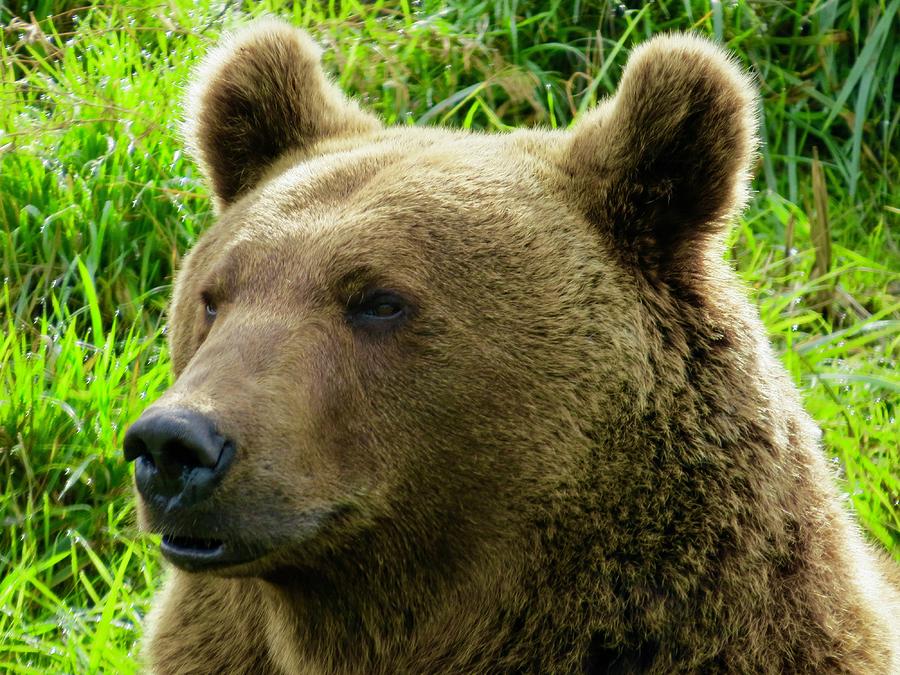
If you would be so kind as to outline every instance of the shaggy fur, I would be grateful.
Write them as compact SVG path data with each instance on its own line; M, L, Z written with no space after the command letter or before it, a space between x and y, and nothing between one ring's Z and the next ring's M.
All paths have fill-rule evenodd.
M161 517L141 503L141 522L150 531L175 533L186 527L265 551L255 562L197 575L173 568L148 623L145 657L155 673L628 673L633 672L900 673L900 592L886 580L897 568L864 542L839 497L819 446L819 434L767 342L761 323L721 253L725 225L743 203L755 144L754 98L749 81L718 47L691 35L658 37L634 52L617 94L568 131L481 135L437 129L385 128L335 92L318 67L318 51L305 35L270 19L227 39L200 69L188 103L187 134L221 207L220 218L189 254L175 284L170 336L177 382L152 408L185 405L215 418L221 434L235 440L238 457L213 496L185 517ZM347 308L362 292L388 288L409 300L409 317L395 330L376 334L347 322ZM219 309L213 322L203 310L210 301Z

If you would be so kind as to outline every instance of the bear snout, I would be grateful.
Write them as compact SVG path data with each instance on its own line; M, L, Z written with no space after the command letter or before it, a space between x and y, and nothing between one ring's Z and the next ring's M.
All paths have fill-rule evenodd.
M234 460L235 446L233 442L219 434L213 420L198 412L182 406L147 410L127 431L124 441L124 454L126 461L135 461L135 483L141 495L158 509L167 512L194 505L208 498L227 472Z

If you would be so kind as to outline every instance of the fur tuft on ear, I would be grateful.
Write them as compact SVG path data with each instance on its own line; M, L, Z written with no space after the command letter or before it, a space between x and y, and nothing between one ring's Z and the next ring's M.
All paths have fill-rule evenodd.
M613 236L614 242L643 266L690 266L693 252L701 250L706 241L724 232L727 220L743 207L747 195L751 165L756 149L756 103L753 83L722 49L699 36L674 34L656 37L633 51L615 96L589 113L573 128L563 159L570 186L589 220Z
M193 74L193 82L187 92L183 132L188 145L210 182L220 208L226 207L260 182L266 171L279 158L289 151L303 152L324 138L362 134L378 129L380 122L346 98L325 76L320 65L321 50L306 33L272 17L257 20L221 41L207 56Z

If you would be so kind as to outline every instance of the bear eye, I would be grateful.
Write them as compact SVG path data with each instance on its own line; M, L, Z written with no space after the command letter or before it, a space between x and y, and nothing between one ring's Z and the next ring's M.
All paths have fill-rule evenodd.
M352 301L348 308L347 317L351 324L374 330L385 330L394 327L408 315L409 305L405 298L394 292L390 291L379 290L362 295L356 302Z
M215 319L217 315L218 311L215 301L205 294L203 294L202 298L203 304L204 302L205 314L207 320L211 321Z
M380 319L390 319L395 317L402 312L402 308L403 307L391 302L381 302L367 309L363 312L369 316Z

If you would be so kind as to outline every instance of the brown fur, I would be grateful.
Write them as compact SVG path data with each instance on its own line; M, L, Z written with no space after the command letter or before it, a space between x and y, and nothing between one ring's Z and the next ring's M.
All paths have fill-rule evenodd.
M239 448L235 463L197 520L214 536L266 546L262 559L212 575L172 570L150 620L145 655L156 673L243 672L249 673L900 672L900 595L885 579L893 566L864 543L839 498L819 446L819 434L767 343L762 325L721 253L725 225L743 203L754 146L754 97L748 80L716 46L687 35L656 38L634 52L617 94L567 132L528 131L495 136L419 128L386 129L334 91L317 66L318 52L303 34L268 19L225 41L201 69L188 105L188 135L221 206L221 217L191 252L177 280L171 318L171 344L177 382L154 407L185 405L212 416ZM416 309L398 330L378 336L348 326L344 309L364 288L390 288L410 298ZM141 506L144 527L163 532L178 525L156 520ZM214 323L204 319L204 297L219 305Z

